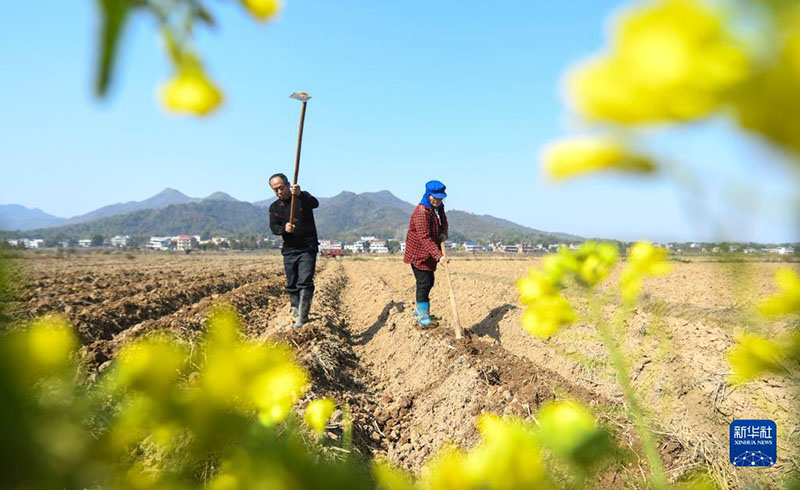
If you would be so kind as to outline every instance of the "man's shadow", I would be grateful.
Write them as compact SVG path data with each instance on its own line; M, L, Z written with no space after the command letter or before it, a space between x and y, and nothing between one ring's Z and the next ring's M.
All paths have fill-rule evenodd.
M479 336L488 336L499 342L500 340L499 324L507 313L512 310L517 309L517 306L509 303L506 303L491 310L485 318L478 323L473 325L470 329L473 333Z
M384 327L390 315L392 309L395 308L399 314L405 310L405 304L401 302L392 301L386 305L385 305L376 322L371 325L366 331L359 335L354 336L354 338L356 345L364 345L369 342L380 329Z

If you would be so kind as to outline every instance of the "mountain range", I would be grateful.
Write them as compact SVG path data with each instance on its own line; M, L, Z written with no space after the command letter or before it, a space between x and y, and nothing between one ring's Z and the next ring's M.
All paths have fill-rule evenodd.
M49 238L71 237L78 238L99 234L105 237L122 234L137 236L189 234L271 234L268 225L268 208L275 198L251 203L237 200L228 194L216 192L204 198L192 198L174 189L167 188L148 199L109 205L79 216L65 219L50 215L38 209L30 209L14 204L0 205L0 229L7 231L3 235ZM401 239L405 237L409 217L415 205L399 199L386 189L378 192L355 193L344 191L333 197L319 198L320 206L314 213L319 237L349 240L365 235ZM502 241L542 241L546 242L583 240L579 236L541 231L488 215L479 215L457 210L447 210L451 238L458 241L471 239L483 242Z

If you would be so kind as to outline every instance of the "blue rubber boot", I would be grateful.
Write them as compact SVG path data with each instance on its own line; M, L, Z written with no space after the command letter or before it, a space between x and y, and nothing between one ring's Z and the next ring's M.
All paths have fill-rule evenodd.
M431 319L429 315L429 302L420 302L416 304L415 316L419 316L418 321L419 326L429 326L431 323Z

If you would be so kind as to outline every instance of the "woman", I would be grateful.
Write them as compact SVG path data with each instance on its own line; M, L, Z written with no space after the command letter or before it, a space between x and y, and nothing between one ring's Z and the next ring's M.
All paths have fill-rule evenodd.
M429 294L434 284L434 275L438 262L446 260L439 245L447 239L448 225L442 199L446 197L446 187L441 181L433 180L426 183L423 197L412 213L407 234L404 262L411 265L416 281L416 303L415 314L418 318L418 325L427 326L431 324Z

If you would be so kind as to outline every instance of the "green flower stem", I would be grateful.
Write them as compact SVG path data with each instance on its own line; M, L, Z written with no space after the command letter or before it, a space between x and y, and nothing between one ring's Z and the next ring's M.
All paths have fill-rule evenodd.
M627 362L621 350L610 325L606 321L594 294L590 293L589 303L598 328L615 370L617 379L622 389L629 411L642 443L646 458L651 469L651 482L654 488L658 490L667 489L665 470L654 440L646 422L645 417L631 384Z

